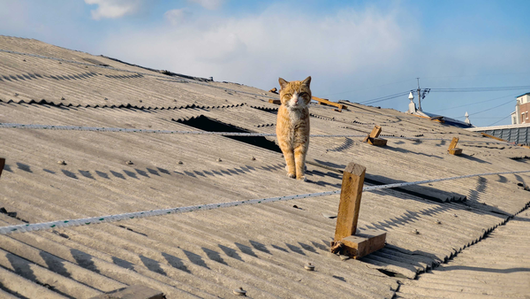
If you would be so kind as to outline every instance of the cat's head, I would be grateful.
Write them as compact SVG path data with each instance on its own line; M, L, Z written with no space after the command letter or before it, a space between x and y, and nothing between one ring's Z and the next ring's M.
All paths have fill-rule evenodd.
M306 107L310 102L312 97L310 87L311 76L302 81L293 81L289 82L279 77L279 81L281 88L280 93L280 97L281 103L290 109L301 109Z

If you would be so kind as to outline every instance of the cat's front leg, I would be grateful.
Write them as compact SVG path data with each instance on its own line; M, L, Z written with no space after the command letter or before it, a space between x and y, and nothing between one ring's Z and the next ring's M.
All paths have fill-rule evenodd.
M298 146L294 151L294 157L296 168L296 179L306 181L305 172L306 167L305 166L305 162L307 150L307 148L306 144L305 144Z
M288 150L284 151L282 150L286 162L286 166L287 176L290 178L295 178L296 176L295 159L294 154L292 150Z

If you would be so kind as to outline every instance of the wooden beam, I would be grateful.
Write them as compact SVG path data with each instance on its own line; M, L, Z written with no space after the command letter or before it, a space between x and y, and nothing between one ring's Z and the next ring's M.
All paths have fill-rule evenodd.
M280 100L270 99L269 98L269 103L276 104L280 105L281 103L281 101Z
M462 149L458 148L454 148L456 149L452 149L448 150L449 153L453 155L461 155L462 153Z
M337 222L334 240L339 241L344 238L352 235L356 233L359 212L363 187L366 168L358 164L353 163L349 163L343 173L342 187L341 191L339 207L338 211Z
M462 154L462 149L456 148L457 144L458 144L459 138L454 136L449 146L448 151L450 154L454 155L458 155Z
M377 146L385 146L387 145L387 141L386 139L378 138L368 138L367 142L372 145Z
M278 94L278 91L276 87L275 87L270 90L268 91L272 93Z
M506 140L505 139L499 138L495 136L489 134L483 133L481 133L482 136L494 139L499 141L510 142Z
M363 141L368 143L372 145L379 146L386 146L387 142L387 140L386 139L378 138L378 137L382 131L382 129L381 127L376 125L371 132Z
M450 144L448 149L450 150L456 148L457 144L458 144L459 138L457 137L453 137L453 138Z
M358 259L382 248L385 246L386 236L386 232L382 231L372 230L366 230L361 233L347 237L341 240L344 248L342 253L352 257Z
M5 158L0 158L0 178L1 176L1 175L5 165Z
M334 102L328 101L330 100L320 98L313 96L312 99L318 102L322 105L328 105L336 107L340 110L344 109L346 110L349 108L345 105Z
M376 125L371 132L369 136L369 137L374 138L378 138L382 130L382 128L381 127Z
M364 166L350 162L343 172L342 186L334 240L331 244L330 251L334 253L340 252L341 253L357 259L380 249L385 246L386 233L373 230L365 230L361 233L357 233L358 221L363 187L366 170Z

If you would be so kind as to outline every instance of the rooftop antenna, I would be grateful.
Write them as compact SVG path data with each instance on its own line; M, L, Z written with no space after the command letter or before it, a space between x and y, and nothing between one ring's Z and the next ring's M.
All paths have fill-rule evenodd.
M420 79L419 77L417 78L418 86L417 92L418 96L418 110L421 111L422 111L421 100L421 92L419 80Z

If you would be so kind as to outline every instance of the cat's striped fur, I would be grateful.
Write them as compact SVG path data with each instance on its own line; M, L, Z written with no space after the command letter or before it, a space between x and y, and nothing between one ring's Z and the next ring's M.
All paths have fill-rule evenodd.
M305 173L305 160L309 144L310 123L308 105L312 98L310 87L311 76L302 81L296 81L288 82L279 77L280 88L281 86L280 95L281 104L277 116L277 121L276 132L279 146L283 153L286 163L287 176L301 180L305 180L304 171Z

